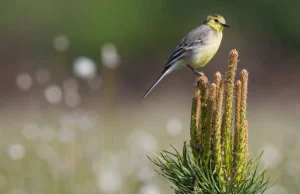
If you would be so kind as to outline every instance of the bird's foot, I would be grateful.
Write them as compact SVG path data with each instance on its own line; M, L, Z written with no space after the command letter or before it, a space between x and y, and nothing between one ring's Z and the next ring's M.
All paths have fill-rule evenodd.
M194 70L194 72L197 76L201 77L199 76L204 76L204 73Z
M196 70L192 67L189 65L186 66L188 67L198 76L202 76L205 74Z

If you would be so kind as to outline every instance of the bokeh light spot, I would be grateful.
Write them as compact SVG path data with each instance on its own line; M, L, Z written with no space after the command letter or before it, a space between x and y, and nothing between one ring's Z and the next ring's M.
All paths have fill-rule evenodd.
M279 149L274 146L270 144L266 144L264 147L264 152L261 158L263 162L268 166L266 167L273 169L277 167L280 163L282 160L282 155Z
M62 52L68 50L69 46L69 40L67 36L61 35L57 35L59 36L54 37L53 41L53 45L55 49L56 50Z
M158 188L154 185L146 185L142 186L139 192L139 194L160 194L160 192Z
M24 73L26 72L22 73L21 73L17 76L16 83L19 89L22 89L20 90L25 91L29 90L33 83L33 81L31 75L28 73Z
M171 118L173 119L169 119L167 123L167 131L170 135L174 136L179 135L182 131L182 122L179 120L175 118Z
M26 152L26 151L23 145L19 144L14 144L10 146L8 150L8 154L11 159L14 160L19 160L23 158L25 156Z
M61 102L62 98L62 92L61 88L57 85L52 84L52 85L47 86L47 88L45 90L44 94L47 101L52 104L59 104L57 103Z
M90 79L95 77L96 73L97 70L96 65L94 61L86 57L79 57L74 61L73 68L74 74L78 77L84 79Z
M23 128L22 132L26 139L27 138L29 140L36 140L38 138L39 134L39 130L40 130L38 126L34 123L30 123L26 124Z
M103 65L107 67L108 68L113 69L117 68L120 64L120 58L118 54L117 49L115 45L111 43L107 43L105 44L104 44L101 50L101 56Z
M36 79L39 84L45 84L49 83L51 79L51 75L49 71L46 69L40 69L36 71Z
M103 166L100 170L97 176L97 185L100 191L101 191L104 193L111 194L118 193L121 189L123 182L119 172L114 168L111 168L107 166Z

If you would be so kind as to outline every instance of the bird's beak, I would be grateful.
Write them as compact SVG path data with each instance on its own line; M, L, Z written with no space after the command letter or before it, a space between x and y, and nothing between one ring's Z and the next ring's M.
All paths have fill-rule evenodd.
M224 23L220 24L224 27L230 28L230 26L226 24L222 24Z

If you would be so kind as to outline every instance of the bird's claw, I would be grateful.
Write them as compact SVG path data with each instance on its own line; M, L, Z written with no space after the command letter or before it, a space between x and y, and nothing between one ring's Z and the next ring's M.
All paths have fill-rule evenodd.
M204 75L204 73L194 70L195 74L199 76L199 77Z
M192 67L189 65L186 66L189 67L198 77L199 75L199 77L204 75L204 73L197 71Z

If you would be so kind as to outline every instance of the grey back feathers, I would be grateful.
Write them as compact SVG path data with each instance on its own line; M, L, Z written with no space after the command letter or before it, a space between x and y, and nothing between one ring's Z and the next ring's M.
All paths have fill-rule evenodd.
M200 26L189 32L181 41L181 43L177 46L184 45L189 45L200 39L203 39L201 40L205 41L208 34L211 33L212 29L210 26L204 24Z
M208 36L211 32L212 33L216 36L217 36L217 32L210 27L210 26L203 24L202 25L189 32L186 36L182 38L182 39L170 56L167 63L166 62L165 68L169 68L172 64L173 62L178 60L189 54L195 49L200 47L201 46L208 44Z

